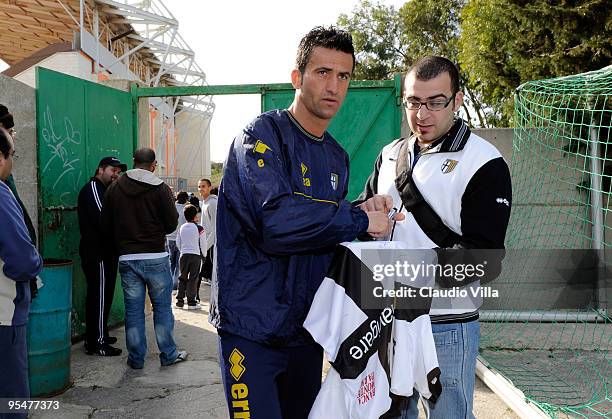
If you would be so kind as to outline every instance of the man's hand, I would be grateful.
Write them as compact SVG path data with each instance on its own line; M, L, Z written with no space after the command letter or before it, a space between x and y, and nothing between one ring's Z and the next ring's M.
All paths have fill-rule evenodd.
M389 235L392 224L392 220L389 219L386 212L378 211L365 212L368 217L369 223L367 231L372 237L377 238L383 238Z
M358 206L365 212L379 211L387 213L393 208L393 201L390 195L375 195Z
M367 213L370 212L383 212L387 215L393 208L393 201L391 195L375 195L366 201L357 206ZM405 219L404 214L398 212L392 219L394 221L401 221Z

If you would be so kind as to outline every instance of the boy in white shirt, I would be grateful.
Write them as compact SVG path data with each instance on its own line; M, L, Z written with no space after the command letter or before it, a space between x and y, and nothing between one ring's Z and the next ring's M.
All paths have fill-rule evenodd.
M176 307L180 308L184 308L184 298L187 297L187 309L195 310L202 308L196 301L198 279L203 258L202 254L203 250L207 248L206 236L204 228L198 224L200 220L200 215L196 206L189 205L185 205L184 212L186 223L181 226L176 238L176 245L180 252L180 272L178 289Z

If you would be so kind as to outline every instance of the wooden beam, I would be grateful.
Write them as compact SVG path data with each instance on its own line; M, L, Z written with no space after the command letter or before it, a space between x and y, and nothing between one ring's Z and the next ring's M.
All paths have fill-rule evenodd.
M18 22L11 21L9 22L0 22L0 25L3 25L8 28L17 30L19 28L28 30L24 33L36 34L37 30L38 31L44 34L56 36L58 34L63 34L72 35L72 31L68 28L58 29L48 27L47 25L31 23L22 21Z
M14 22L23 23L33 25L40 25L46 28L58 28L59 30L66 29L76 29L76 25L74 23L72 27L68 24L66 22L48 19L41 19L26 15L18 15L15 13L4 12L0 11L0 14L6 16Z
M12 44L11 50L13 50L21 53L22 55L22 59L28 56L32 53L36 51L41 48L37 49L31 45L26 43L20 43L16 42Z
M68 41L71 41L72 37L70 33L51 32L47 30L44 32L40 30L42 28L35 28L27 27L25 28L14 25L11 26L10 23L4 22L0 22L0 30L4 32L11 32L17 34L21 34L18 36L35 39L38 38L43 39L52 43Z
M13 42L9 43L11 44L7 43L2 47L5 48L10 47L15 42L23 41L29 43L33 45L41 45L42 48L50 43L40 38L27 38L20 36L16 34L12 34L4 30L2 37L3 40L9 40Z
M0 7L0 12L15 19L20 19L21 17L32 18L44 22L48 22L54 24L62 23L67 26L72 26L76 28L76 24L64 13L59 13L50 11L46 12L38 10L24 9L20 7Z

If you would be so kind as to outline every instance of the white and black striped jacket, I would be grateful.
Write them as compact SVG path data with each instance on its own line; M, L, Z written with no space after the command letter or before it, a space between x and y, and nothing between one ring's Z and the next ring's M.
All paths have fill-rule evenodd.
M440 373L428 312L431 299L416 295L410 298L374 298L373 290L382 284L373 280L371 261L376 258L364 256L368 252L384 253L407 249L405 243L397 242L340 243L335 249L333 259L326 277L318 288L304 325L315 341L322 346L332 367L329 371L310 412L309 419L338 418L362 419L398 416L401 398L412 396L414 387L426 398L435 403L441 392ZM385 288L392 289L399 285L415 289L430 285L424 277L401 284L394 284L397 280L394 276Z
M458 235L458 241L454 246L471 249L503 249L505 236L509 220L512 200L512 190L508 165L495 147L484 139L472 133L463 120L457 119L449 132L433 143L429 148L422 150L415 149L416 137L398 139L385 146L377 158L373 171L356 203L364 201L376 194L388 194L393 198L394 206L400 208L406 219L395 224L392 239L405 242L412 249L430 249L438 247L419 226L413 215L404 208L394 180L400 175L397 170L402 145L407 142L405 167L425 200L448 228ZM463 309L431 309L432 322L465 321L478 318L477 312L466 313ZM433 307L437 305L434 300Z

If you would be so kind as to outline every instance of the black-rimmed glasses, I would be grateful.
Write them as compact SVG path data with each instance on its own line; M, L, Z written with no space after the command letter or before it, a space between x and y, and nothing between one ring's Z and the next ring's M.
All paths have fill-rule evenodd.
M403 105L409 110L419 110L424 103L426 107L429 111L440 111L448 106L454 99L456 94L454 94L447 100L434 99L422 102L413 98L404 98L402 101Z

